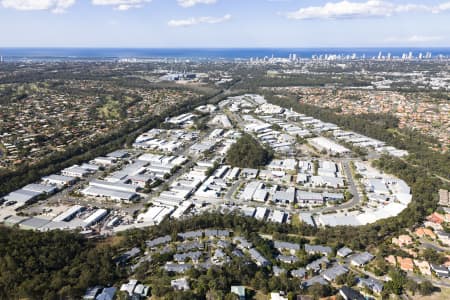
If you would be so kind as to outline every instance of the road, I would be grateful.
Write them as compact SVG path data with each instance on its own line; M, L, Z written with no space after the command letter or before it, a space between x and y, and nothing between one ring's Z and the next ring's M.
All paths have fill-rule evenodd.
M435 242L430 241L425 239L421 239L420 241L421 243L422 249L428 248L429 249L433 249L439 252L445 252L449 251L449 248L443 247L438 244Z
M348 188L353 197L351 200L339 205L337 205L330 207L323 207L309 210L308 213L320 213L332 211L336 210L345 209L351 208L359 204L361 201L360 193L353 177L348 159L341 159L340 161L346 176L348 184Z
M233 197L234 194L243 182L242 180L237 180L239 181L235 181L231 187L230 187L228 191L224 197L225 201L230 202L235 202L235 199Z
M339 206L340 209L345 208L349 208L354 206L360 203L361 200L359 191L352 174L351 168L348 160L343 160L341 166L342 164L347 179L348 185L349 190L353 197L350 201Z

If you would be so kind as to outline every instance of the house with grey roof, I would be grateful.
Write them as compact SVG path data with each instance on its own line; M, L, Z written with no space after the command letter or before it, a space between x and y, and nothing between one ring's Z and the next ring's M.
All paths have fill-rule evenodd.
M223 230L209 229L205 229L204 231L205 237L212 238L226 238L230 236L230 231L228 230Z
M347 273L348 271L349 270L345 267L341 265L336 265L326 270L322 273L322 275L327 281L332 282L336 280L336 278Z
M172 237L170 235L166 235L166 236L156 238L152 240L146 241L146 243L147 247L152 248L165 244L166 244L172 241Z
M203 236L203 231L188 231L190 232L179 233L178 236L183 239L191 239L202 238Z
M120 286L120 291L125 292L131 297L132 296L133 296L134 291L137 285L138 285L138 281L134 279L130 279L128 283L122 284L121 288Z
M305 251L309 254L321 254L327 256L331 254L332 252L332 251L331 247L326 246L316 245L305 244Z
M192 268L192 264L182 264L170 263L166 263L166 264L164 267L164 268L167 272L182 273L186 272L187 271Z
M189 250L197 249L201 250L204 249L204 244L200 242L195 241L193 242L185 242L177 246L177 251L180 252L191 251Z
M102 288L101 286L94 286L96 287L91 287L87 289L82 299L85 300L95 300L98 294L101 292Z
M113 300L116 294L117 290L117 288L113 287L106 287L108 288L104 288L100 294L94 299L98 300Z
M232 251L232 255L233 255L240 258L244 258L245 256L243 252L239 249L235 249Z
M328 282L321 276L316 276L302 282L302 286L306 288L307 288L315 284L326 285L328 285Z
M384 287L382 282L378 280L371 277L367 277L369 278L358 278L358 286L367 288L377 294L381 293Z
M349 255L353 252L350 248L346 247L344 247L340 248L337 252L337 256L342 257L343 257L343 258L348 256Z
M292 277L299 278L304 278L306 276L306 272L307 272L305 268L300 268L293 270L290 272Z
M295 253L295 252L300 250L301 249L300 244L296 243L285 242L281 241L274 241L274 247L279 251L288 250Z
M188 260L192 260L194 263L198 262L198 261L202 255L202 252L198 251L194 251L190 252L184 253L174 255L174 260L178 262L184 262Z
M339 290L339 294L346 300L365 300L365 297L355 290L346 286L344 286Z
M137 256L141 253L141 250L139 248L135 247L127 251L121 255L116 259L116 263L123 264L127 262L133 258Z
M449 269L446 267L442 265L430 264L431 270L435 272L438 277L445 278L449 278L450 274Z
M286 273L286 270L283 268L277 267L279 266L274 266L272 270L275 277L276 275L277 277L284 273Z
M216 265L224 265L222 264L227 263L231 260L230 259L228 256L222 249L218 248L219 249L216 249L212 258L211 257L211 262L215 264Z
M318 273L329 264L329 261L327 257L322 257L310 263L306 266L306 269L309 270L313 271L314 273Z
M278 255L277 258L277 260L287 264L291 264L297 262L298 260L297 256L293 255Z
M241 249L245 249L245 248L249 249L253 247L252 243L248 242L245 238L239 237L234 237L233 239L233 243L237 245L237 247Z
M182 277L184 278L174 279L176 280L171 280L171 287L175 289L174 290L182 291L186 291L190 290L189 282L188 281L186 277Z
M362 266L370 262L374 257L373 255L367 252L362 252L364 253L359 253L352 256L351 259L351 264L355 266Z
M261 255L259 251L254 248L252 248L248 250L251 257L255 262L258 266L263 267L269 266L271 263L266 258Z
M137 284L133 292L134 295L138 295L138 297L147 297L148 295L150 290L149 286L148 286L141 284Z

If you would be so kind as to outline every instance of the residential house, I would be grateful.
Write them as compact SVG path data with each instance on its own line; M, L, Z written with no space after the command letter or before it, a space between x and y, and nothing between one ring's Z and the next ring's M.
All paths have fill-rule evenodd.
M414 268L414 264L412 259L410 258L404 258L397 256L396 259L397 259L397 263L400 269L406 272L413 272Z
M121 288L120 286L120 291L126 292L130 297L133 296L135 288L137 287L138 283L138 281L133 279L130 279L128 283L122 284Z
M174 255L174 260L180 263L182 263L188 260L192 260L194 263L198 263L199 260L202 255L202 252L198 251L190 251L192 252L183 253Z
M392 240L392 243L400 247L407 246L407 245L411 245L413 243L412 238L408 235L401 235L397 238L394 237Z
M431 229L423 227L420 227L416 229L415 232L416 235L421 238L426 236L432 239L436 239L436 235Z
M287 264L291 264L297 262L298 260L298 258L294 255L278 255L276 259L282 262Z
M357 291L353 289L346 286L344 286L339 290L339 294L346 300L365 300L365 297Z
M450 274L448 268L444 266L432 264L430 264L432 271L434 271L438 277L448 278Z
M283 268L277 267L279 266L274 266L272 270L274 275L275 276L277 277L284 273L286 273L286 270Z
M302 282L302 287L307 288L315 284L326 285L328 285L328 283L323 277L319 275L311 278L307 280Z
M274 246L278 251L289 250L291 254L296 254L294 253L300 250L300 244L287 242L279 241L274 241Z
M172 237L170 235L166 235L166 236L156 238L152 240L146 241L146 243L147 247L152 248L154 248L158 246L166 244L172 241Z
M115 295L116 295L117 288L113 287L107 287L109 288L104 288L100 294L96 297L96 300L111 300L115 299Z
M310 269L313 273L318 273L322 270L326 269L329 263L329 261L327 257L322 257L310 263L306 266L306 268L309 272Z
M202 238L203 236L203 231L188 231L190 232L179 233L178 236L184 240L189 239L193 239Z
M434 212L434 213L428 216L427 219L429 221L433 223L439 224L443 224L441 223L445 222L445 217L442 215L436 212Z
M142 284L138 284L134 290L134 295L137 295L140 299L141 297L145 298L147 297L150 290L150 288L149 287Z
M426 261L416 260L415 258L414 263L417 267L423 276L424 275L429 275L433 274L431 272L430 264Z
M395 266L396 266L397 263L396 260L395 256L391 255L390 255L385 258L386 262L388 262L390 265Z
M167 272L182 273L183 273L187 271L192 268L192 266L191 264L187 264L185 263L181 264L169 263L168 261L164 267L164 268Z
M246 298L246 291L244 286L231 286L231 292L239 297L239 300L245 300Z
M174 290L181 291L186 291L190 290L189 282L188 281L186 277L182 277L184 278L174 279L176 280L171 280L171 285Z
M337 256L342 257L343 257L343 258L348 256L349 255L353 252L350 248L344 247L342 248L340 248L337 252Z
M252 258L258 266L263 267L270 265L270 261L269 261L264 257L261 255L259 251L254 248L250 248L252 249L249 249L249 253Z
M352 265L360 267L366 264L371 261L374 257L373 255L367 252L363 252L363 253L356 254L351 257L351 263Z
M83 300L95 300L97 296L98 295L99 295L102 289L102 287L100 286L96 286L94 287L88 288L83 297Z
M378 280L371 277L367 277L369 278L358 278L358 286L367 288L373 292L377 294L379 294L382 292L383 288L383 283Z
M436 234L439 240L444 244L448 246L450 246L450 233L444 232L446 231L442 231L438 230L440 231L436 231Z
M321 254L327 256L331 254L332 252L332 251L331 247L318 245L313 245L305 244L305 251L309 254Z
M306 273L307 272L305 268L301 268L293 270L290 272L292 277L303 279L304 277L305 279Z
M322 273L322 275L327 281L332 282L336 280L336 278L347 273L348 271L349 270L345 267L337 264L337 265L334 266L326 270Z

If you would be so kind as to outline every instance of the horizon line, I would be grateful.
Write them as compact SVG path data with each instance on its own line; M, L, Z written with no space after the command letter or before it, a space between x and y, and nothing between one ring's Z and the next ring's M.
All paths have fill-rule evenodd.
M290 46L282 46L278 47L274 46L262 46L260 47L256 46L234 47L219 47L197 46L193 47L177 46L162 47L144 46L126 46L122 47L116 46L0 46L0 49L174 49L172 50L181 49L221 50L234 49L296 49L300 50L305 49L364 49L387 48L397 49L406 48L450 48L450 45L446 46L419 46L415 45L391 46L382 45L378 46L310 46L306 47Z

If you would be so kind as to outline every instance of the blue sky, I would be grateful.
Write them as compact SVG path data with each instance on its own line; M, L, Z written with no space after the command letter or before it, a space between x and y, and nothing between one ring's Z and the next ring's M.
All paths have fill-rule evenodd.
M0 40L0 47L299 47L361 47L384 46L415 46L419 47L442 46L450 46L450 0L429 0L425 1L409 0L330 0L326 1L318 0L0 0L0 25L3 30Z

